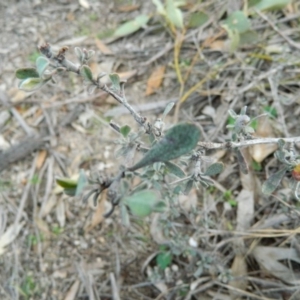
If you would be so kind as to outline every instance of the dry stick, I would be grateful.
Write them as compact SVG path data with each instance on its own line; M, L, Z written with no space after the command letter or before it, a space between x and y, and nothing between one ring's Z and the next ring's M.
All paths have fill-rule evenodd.
M23 192L19 207L17 213L14 224L14 225L16 229L22 217L22 213L24 209L29 192L32 184L31 179L34 175L36 167L36 163L38 156L39 155L36 155L31 168L28 178L27 183Z
M198 145L199 146L207 150L231 149L246 147L259 144L273 144L278 143L279 140L283 140L288 143L300 143L300 137L291 137L289 138L260 138L249 140L242 141L238 142L234 142L230 141L222 143L204 142L199 142Z
M260 10L255 9L255 12L262 18L267 22L269 23L269 24L273 29L275 31L291 46L299 50L300 50L300 43L298 43L294 41L287 36L279 30L279 29L266 15L259 11Z

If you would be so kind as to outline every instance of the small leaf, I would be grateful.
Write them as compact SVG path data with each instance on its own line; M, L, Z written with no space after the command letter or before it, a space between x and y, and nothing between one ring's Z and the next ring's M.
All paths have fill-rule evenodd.
M48 59L42 56L41 56L37 58L36 63L37 71L39 74L41 78L42 76L49 65L50 63Z
M154 212L158 212L162 213L165 212L167 207L165 202L161 201L158 202L153 206L152 211Z
M64 188L63 192L67 195L72 197L76 195L76 188Z
M197 126L193 124L187 123L182 123L172 127L172 128L168 130L164 137L151 148L140 161L128 170L133 171L153 163L156 162L165 162L179 157L189 152L194 149L198 142L200 138L200 132Z
M206 23L208 21L209 17L208 15L201 11L199 11L192 13L189 17L188 23L188 27L191 28L195 28L200 27Z
M64 188L75 188L76 190L77 186L77 180L72 179L64 177L57 177L56 179L56 183L60 186Z
M16 71L16 78L21 79L35 78L39 78L40 77L39 74L35 68L21 68Z
M183 18L182 11L175 6L174 0L167 0L166 5L166 11L167 17L172 24L176 27L181 29L184 27L183 22Z
M171 264L172 260L172 254L169 250L168 252L164 252L157 255L156 258L156 262L160 269L165 270Z
M173 163L169 162L165 162L166 167L169 172L180 178L184 178L186 175L182 169L177 165Z
M120 129L120 132L123 136L125 138L127 137L131 130L131 129L128 125L124 125L126 126L122 126Z
M21 81L18 86L20 90L23 90L29 92L36 90L42 87L48 80L44 80L40 78L28 78L26 79Z
M238 30L229 28L227 25L223 25L222 27L227 31L230 41L230 46L229 48L230 52L234 52L238 47L240 43L240 36Z
M75 195L77 196L80 195L83 190L87 184L88 182L87 178L83 170L81 168L79 176L77 183L76 191Z
M163 119L165 118L167 114L171 111L175 104L175 102L171 102L167 104L163 113Z
M120 91L120 78L118 74L116 73L111 73L113 74L109 74L109 77L112 83L112 86L115 91Z
M194 185L194 180L190 179L192 180L188 180L187 182L183 193L186 195L188 195L193 187Z
M91 69L86 65L83 65L80 69L80 73L83 78L88 81L93 82L93 77Z
M273 174L263 183L262 188L262 192L265 194L271 194L277 188L280 183L282 179L285 175L287 170L287 168L284 168Z
M82 51L81 48L77 47L76 46L74 50L76 57L77 55L77 57L80 63L81 62L82 64L83 58L84 56Z
M236 11L231 14L228 17L224 22L224 23L230 31L236 31L239 33L237 34L245 32L249 30L251 26L251 24L249 20L245 14L241 11Z
M160 0L152 0L153 3L156 7L158 13L162 15L166 15L166 12L162 3Z
M113 35L115 37L123 37L131 34L137 31L148 23L149 19L149 16L145 15L139 15L133 20L127 22L123 24L117 29L115 31Z
M279 10L283 8L289 4L290 2L291 4L291 0L262 0L257 3L257 4L253 6L253 8L261 11L266 10Z
M218 162L213 164L208 167L204 174L206 176L214 176L222 172L224 168L224 167L223 163L218 163Z
M228 112L230 116L234 119L237 119L238 115L236 114L234 110L230 109L229 108ZM228 123L231 124L233 123Z
M155 205L157 202L157 196L155 192L148 190L145 190L137 192L136 193L124 199L124 203L129 207L131 212L135 215L141 217L145 217L151 214L153 210L152 210Z

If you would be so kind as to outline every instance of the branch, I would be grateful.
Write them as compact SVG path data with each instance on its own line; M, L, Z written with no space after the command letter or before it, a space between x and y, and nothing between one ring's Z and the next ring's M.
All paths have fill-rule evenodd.
M197 145L202 148L206 150L230 149L232 149L246 147L259 144L274 144L278 143L279 140L283 140L288 143L300 143L300 137L291 137L289 138L260 138L249 140L242 141L238 142L234 142L230 141L222 143L203 142L199 142Z

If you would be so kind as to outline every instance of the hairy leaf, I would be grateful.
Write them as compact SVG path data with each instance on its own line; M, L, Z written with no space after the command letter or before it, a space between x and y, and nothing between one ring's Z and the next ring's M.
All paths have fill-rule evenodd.
M80 69L80 73L83 78L88 81L93 82L93 77L91 69L86 65L83 65Z
M222 172L224 168L224 167L223 163L218 163L218 162L213 164L208 167L204 174L206 176L214 176Z
M128 126L128 125L124 125L126 126L122 126L120 129L120 132L123 136L124 137L126 138L130 132L131 131L131 127Z
M194 149L198 142L200 137L200 132L197 126L193 124L187 123L183 123L174 126L168 130L164 137L151 148L140 161L128 170L133 171L158 161L165 162L177 158L189 152Z
M157 204L157 197L156 193L150 190L145 190L137 192L136 193L124 199L124 203L129 207L131 212L135 215L141 217L145 217L151 214L155 205Z
M285 175L287 170L287 168L284 168L273 174L263 183L262 188L262 192L265 194L270 194L277 188L280 183L282 179Z
M120 78L118 74L116 73L111 73L113 74L109 74L109 77L112 83L112 86L115 91L120 91Z
M16 78L21 79L35 78L39 78L39 74L35 68L21 68L16 71Z
M180 178L184 178L186 175L182 169L177 165L173 163L169 162L165 162L166 167L169 172Z
M36 63L37 71L40 76L42 76L49 65L50 63L48 59L45 57L41 56L37 58Z

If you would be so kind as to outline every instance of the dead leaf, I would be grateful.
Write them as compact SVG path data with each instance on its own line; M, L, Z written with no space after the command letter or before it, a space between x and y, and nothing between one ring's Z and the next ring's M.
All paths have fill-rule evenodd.
M47 156L47 151L45 150L41 150L38 155L36 162L36 167L38 171L43 165Z
M86 9L89 9L90 7L90 5L88 1L86 0L79 0L79 4Z
M130 5L124 5L117 7L117 10L120 12L129 12L134 11L140 8L140 5L138 4L134 4Z
M268 274L280 279L284 282L290 285L295 285L300 286L300 272L294 271L287 267L283 264L278 261L281 260L292 260L300 264L300 258L295 248L270 247L258 246L253 250L252 254L262 269Z
M98 48L103 54L108 55L113 55L113 51L103 42L100 39L96 38L95 41L95 43Z
M66 218L65 215L65 204L63 199L61 197L61 200L60 198L56 207L56 217L60 227L63 228L65 225Z
M106 213L106 194L107 193L103 192L100 197L101 197L97 207L92 216L90 220L89 219L85 225L85 229L84 227L85 232L88 232L98 225L103 222L105 213Z
M65 300L72 300L76 299L76 295L78 291L80 285L80 281L78 280L76 280L72 285L68 292L67 293L64 299Z
M25 222L21 222L15 226L15 224L10 225L4 233L0 238L0 255L1 255L6 251L5 247L14 241L18 235L20 231L24 226Z
M194 209L195 209L197 205L198 199L196 191L196 189L192 189L188 195L184 195L184 194L179 195L178 201L181 208L187 212L189 212Z
M268 156L272 153L277 150L277 144L259 144L253 146L249 148L250 153L252 157L256 162L260 163ZM268 118L260 118L258 122L258 126L255 135L257 137L264 138L269 137L274 137L274 134L273 129Z
M239 194L237 198L236 199L238 203L237 212L237 228L235 228L239 231L243 231L247 230L250 226L254 216L254 195L253 191L248 191L250 190L243 189Z
M166 68L165 66L159 66L153 71L149 78L147 82L147 86L145 95L148 96L154 93L161 85L162 84Z
M244 255L238 254L235 257L231 267L231 272L234 278L234 279L229 282L229 285L240 290L246 291L248 284L247 278L246 280L247 272L247 264L246 264ZM240 294L235 293L234 290L230 290L231 298L232 300L235 299L241 299L241 298Z

